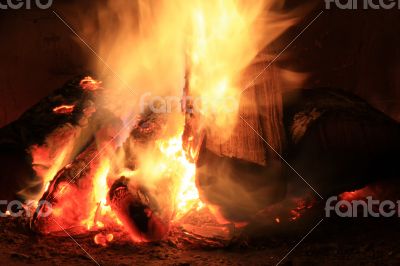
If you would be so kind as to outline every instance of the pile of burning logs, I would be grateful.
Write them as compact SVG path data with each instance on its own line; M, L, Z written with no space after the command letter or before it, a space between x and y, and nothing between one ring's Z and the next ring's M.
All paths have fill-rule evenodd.
M185 131L183 136L186 147L193 148L192 159L197 165L196 181L202 201L215 208L223 218L236 223L251 222L258 212L275 205L289 197L303 197L310 194L310 188L304 185L293 168L324 196L334 195L360 188L379 179L397 178L399 174L400 128L398 123L376 110L359 98L334 89L325 88L293 91L282 95L281 105L272 111L278 122L273 127L279 128L279 140L271 146L261 141L261 154L265 154L264 161L246 160L245 156L232 156L225 145L236 145L230 152L246 154L246 150L238 151L236 147L245 147L246 139L242 132L258 137L256 132L250 131L243 121L238 123L234 136L226 142L218 144L207 135L207 129L196 129L196 115L187 112ZM103 90L100 83L88 77L78 77L44 99L27 111L16 121L0 130L1 162L2 171L1 186L8 188L0 194L8 199L27 196L29 191L20 191L28 186L31 191L44 190L41 200L49 201L55 208L63 202L63 197L74 197L67 207L69 218L62 217L62 226L67 228L74 227L82 214L88 212L85 205L95 175L94 170L98 168L103 150L117 152L122 148L126 156L124 167L135 170L138 155L130 144L146 145L156 140L166 125L166 117L149 112L142 115L132 127L129 137L122 146L108 145L122 125L121 120L96 103ZM129 177L122 176L115 178L107 195L111 207L136 241L156 241L162 239L169 231L170 215L163 214L163 209L144 186L129 181ZM40 215L47 207L40 205L31 222L33 228L44 233L60 230L58 216L63 215L56 212L43 219ZM249 114L248 109L241 107L243 117L250 117L250 124L266 117L265 112L266 107L259 103L259 112ZM268 129L268 121L261 120L262 125L252 124L268 142L275 131ZM56 163L60 170L52 174L52 167ZM260 94L260 87L250 88ZM49 180L48 188L43 182L37 180ZM297 206L289 206L288 213ZM183 109L190 109L190 102ZM11 159L17 161L13 164L9 163ZM188 143L194 137L195 143ZM56 161L61 155L63 161ZM7 182L12 179L15 185Z

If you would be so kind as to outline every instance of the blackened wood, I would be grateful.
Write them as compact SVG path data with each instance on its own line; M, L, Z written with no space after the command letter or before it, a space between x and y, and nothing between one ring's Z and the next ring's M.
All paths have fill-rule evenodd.
M0 155L5 157L10 150L20 153L17 164L5 164L5 160L0 161L0 167L9 169L0 175L0 182L5 183L1 187L8 187L8 191L2 195L7 194L8 199L19 197L23 199L30 199L40 192L44 185L43 180L49 169L53 167L60 154L64 149L68 150L60 164L60 168L72 161L74 157L82 151L92 140L95 132L105 123L115 120L115 117L98 103L101 95L101 90L94 89L85 83L80 83L86 76L80 76L68 82L25 112L19 119L0 129ZM54 112L56 107L69 106L73 108L64 112ZM22 169L32 169L20 174L18 164L20 164ZM15 186L6 186L14 182ZM9 183L10 179L18 181Z
M288 136L288 147L284 154L290 164L321 194L326 197L347 191L353 191L373 182L400 177L400 168L398 164L400 157L400 127L397 122L376 109L360 98L338 89L320 88L321 89L299 90L284 94L285 129ZM304 182L289 169L287 169L292 178L292 182ZM307 186L296 186L303 191Z
M109 192L109 198L110 204L113 210L129 232L134 241L144 242L157 241L161 240L168 232L169 228L169 221L161 218L159 214L160 210L155 199L152 198L150 193L144 188L138 185L130 184L128 179L122 177L113 184Z

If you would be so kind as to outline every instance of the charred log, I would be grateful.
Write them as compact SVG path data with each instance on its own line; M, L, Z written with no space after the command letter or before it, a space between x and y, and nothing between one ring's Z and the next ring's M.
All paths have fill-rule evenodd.
M169 221L162 219L159 214L160 210L155 199L152 198L150 193L145 188L138 186L128 185L129 182L124 176L114 183L109 192L109 199L112 208L125 226L134 241L142 242L157 241L161 240L168 232L169 228Z
M284 123L288 137L288 147L284 155L296 170L309 180L323 196L336 195L346 191L351 191L362 188L368 184L378 181L400 177L400 169L398 165L400 148L400 127L398 123L386 115L375 109L363 100L355 96L336 89L320 88L322 89L295 91L284 95Z
M324 197L330 196L362 188L366 185L377 181L393 178L399 178L400 170L398 166L400 147L400 127L398 123L372 107L361 99L338 90L328 89L316 89L291 92L283 95L284 104L283 108L285 133L287 146L282 152L283 157L299 173ZM264 167L234 158L230 158L219 156L203 146L198 159L196 179L202 200L215 206L224 217L232 221L250 221L260 211L274 204L285 198L308 198L310 194L315 198L320 199L287 164L282 164L283 172L279 170L280 166L268 165ZM282 204L288 206L287 213L292 211L293 204ZM282 184L288 188L282 190Z
M62 168L51 181L47 189L40 199L40 202L46 202L46 206L39 206L34 215L31 221L31 227L43 233L58 231L63 228L70 228L76 226L81 226L81 222L86 219L91 210L92 197L94 186L94 179L99 168L108 151L115 151L115 145L109 141L114 137L112 130L116 127L121 127L119 120L115 120L113 123L106 125L99 129L96 135L96 139L92 139L91 143L69 164ZM42 216L49 204L54 209L50 216Z
M0 181L10 185L9 179L15 180L15 186L7 186L7 191L2 192L10 200L19 197L23 199L29 198L38 193L44 186L43 179L53 178L44 176L52 175L68 163L92 141L94 134L103 124L116 119L110 112L95 103L101 90L98 82L89 77L82 76L72 80L43 99L24 113L18 120L0 129L0 157L7 157L10 152L16 155L15 163L6 163L7 160L1 160L0 167L7 170L1 172ZM26 169L21 174L19 169Z
M72 227L79 226L81 221L83 221L89 210L85 207L85 203L89 201L92 192L94 171L99 164L99 160L97 156L98 149L94 142L70 164L61 169L50 183L49 187L42 197L40 201L48 204L39 206L31 220L31 227L35 230L45 234L50 232L59 231L63 228L67 229ZM50 216L42 215L47 212L47 208L51 205L53 210ZM62 211L60 214L58 210Z
M16 121L0 129L1 138L0 143L21 143L27 147L35 144L40 145L44 143L48 135L61 126L66 124L77 125L88 122L84 119L88 119L91 114L89 109L94 108L94 103L97 92L94 90L86 90L80 85L84 75L68 82L59 89L55 90L52 94L44 98L28 110ZM73 109L68 112L61 112L61 108L58 112L57 109L63 106L73 106Z

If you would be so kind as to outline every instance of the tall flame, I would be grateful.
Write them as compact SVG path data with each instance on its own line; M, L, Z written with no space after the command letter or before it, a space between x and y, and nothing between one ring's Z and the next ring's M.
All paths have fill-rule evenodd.
M190 93L201 100L200 106L195 106L201 114L206 125L220 134L229 134L235 123L236 114L239 104L239 85L240 73L252 60L260 49L260 33L255 25L256 20L264 7L263 1L245 1L226 0L222 1L194 1L189 8L190 18L189 22L190 28L187 38L187 53L190 76Z
M106 82L112 84L113 90L107 95L109 107L125 116L138 112L139 106L148 100L144 96L149 94L154 97L174 96L180 98L185 81L185 73L190 72L190 93L199 100L199 110L204 116L204 121L207 125L225 129L224 133L228 134L235 122L235 115L237 111L241 84L241 73L261 50L293 23L288 18L271 11L278 3L274 0L218 0L214 1L194 0L189 1L185 0L133 1L112 0L99 12L100 55L107 60L108 66L118 75L111 75ZM100 71L105 71L105 66L100 62L98 67Z

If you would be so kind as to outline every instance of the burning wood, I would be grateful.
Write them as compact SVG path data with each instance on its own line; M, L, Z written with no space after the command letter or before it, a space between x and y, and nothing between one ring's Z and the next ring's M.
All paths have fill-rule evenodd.
M123 177L116 181L111 188L109 194L109 201L110 199L112 209L116 212L117 216L122 222L131 235L134 241L142 242L157 241L161 240L167 233L169 229L169 221L161 218L160 214L160 210L155 199L142 187L138 186L128 186L128 180Z
M18 196L25 199L38 199L44 191L45 184L49 182L60 169L67 164L72 161L81 148L86 145L92 137L93 131L97 131L103 121L109 121L112 115L102 107L96 107L95 103L98 96L97 92L86 90L80 85L83 78L79 77L67 83L64 86L42 100L27 111L16 121L5 127L0 130L0 146L12 150L19 149L21 154L25 153L27 158L25 162L21 162L21 165L31 161L34 173L19 180L20 187L15 189L14 193L18 192ZM92 82L97 83L91 77Z

